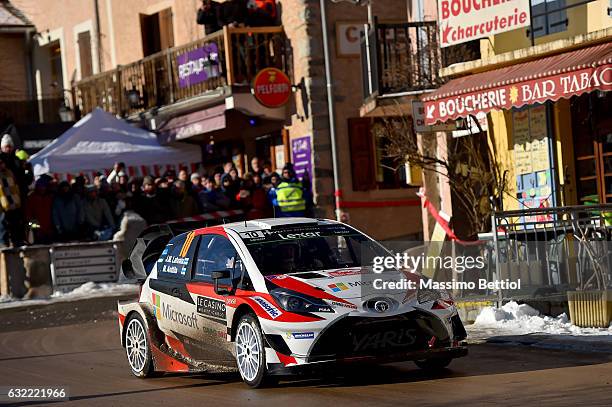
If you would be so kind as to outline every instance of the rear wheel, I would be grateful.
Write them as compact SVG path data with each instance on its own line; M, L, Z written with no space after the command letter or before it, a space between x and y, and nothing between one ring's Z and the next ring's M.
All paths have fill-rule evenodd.
M149 342L149 338L145 323L140 315L135 313L126 321L125 346L128 362L134 375L141 378L150 377L154 373L153 364Z
M239 371L243 381L253 388L262 387L270 383L269 375L267 377L267 370L264 341L260 326L257 320L254 316L248 314L241 317L237 328L235 340L236 354L236 359Z
M414 362L419 368L430 371L435 371L443 369L447 367L451 362L453 358L447 357L441 358L436 358L420 360L414 361Z

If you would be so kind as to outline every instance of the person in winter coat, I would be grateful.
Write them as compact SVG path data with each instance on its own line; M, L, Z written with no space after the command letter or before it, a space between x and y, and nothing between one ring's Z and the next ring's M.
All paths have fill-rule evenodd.
M80 228L83 223L84 219L80 198L73 193L68 182L62 181L58 187L58 192L53 202L52 211L52 218L56 233L60 241L68 241L77 239L81 236Z
M27 197L25 209L26 222L31 222L38 226L33 230L34 238L34 243L39 244L48 244L53 241L54 233L54 227L52 217L53 194L49 192L48 186L50 182L48 177L43 176L36 181L34 190Z
M10 244L15 247L23 245L25 232L23 221L22 203L21 194L16 178L13 173L9 168L7 164L7 157L1 155L0 160L0 208L2 212L3 222L3 236L4 244Z
M185 182L178 180L174 182L172 190L172 198L170 202L170 206L172 217L172 219L180 219L193 216L199 214L199 209L197 204L193 197L186 191Z
M86 189L86 197L83 203L84 220L89 236L96 240L108 240L112 237L112 233L115 227L115 222L108 205L107 201L98 196L98 191L95 186L89 185Z

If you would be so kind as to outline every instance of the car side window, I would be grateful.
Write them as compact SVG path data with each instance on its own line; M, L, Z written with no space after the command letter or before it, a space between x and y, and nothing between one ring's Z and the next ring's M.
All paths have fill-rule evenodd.
M239 259L236 250L230 241L226 237L218 235L207 235L202 237L198 250L194 273L194 279L200 281L208 282L212 283L212 272L218 271L229 270L233 278L240 278L240 270L237 270L236 264ZM229 284L229 278L228 281L219 281L220 285ZM237 277L234 273L238 273Z
M158 272L159 276L165 279L188 279L197 242L194 238L193 232L186 234L177 236L170 241L162 252L161 256L158 260Z

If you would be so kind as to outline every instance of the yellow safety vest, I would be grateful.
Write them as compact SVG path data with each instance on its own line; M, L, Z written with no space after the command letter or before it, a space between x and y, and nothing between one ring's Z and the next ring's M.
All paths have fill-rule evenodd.
M306 203L303 194L303 190L301 184L288 182L281 182L276 189L277 202L281 211L284 212L305 211L306 207Z

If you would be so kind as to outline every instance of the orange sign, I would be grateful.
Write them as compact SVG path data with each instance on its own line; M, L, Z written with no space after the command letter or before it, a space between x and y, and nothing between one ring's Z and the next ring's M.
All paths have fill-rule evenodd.
M276 68L264 68L258 73L253 81L252 88L252 93L258 102L264 106L270 108L275 108L283 106L288 102L292 92L292 85L288 76L283 72Z

